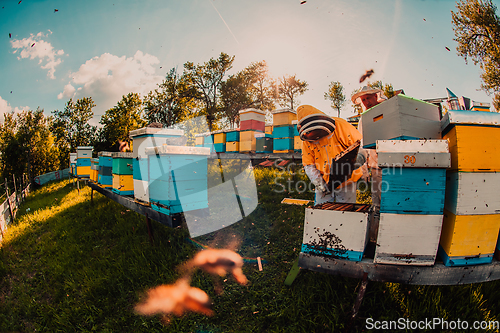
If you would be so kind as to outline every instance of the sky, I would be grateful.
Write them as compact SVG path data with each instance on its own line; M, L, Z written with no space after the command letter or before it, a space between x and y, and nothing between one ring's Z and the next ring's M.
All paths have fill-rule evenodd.
M175 67L180 74L186 61L201 64L223 52L235 57L230 74L240 71L252 63L266 60L272 78L290 74L307 82L309 90L299 98L300 104L312 105L331 115L337 115L323 95L332 81L340 81L349 100L352 91L363 86L358 80L369 68L375 71L369 80L392 84L395 89L404 89L406 95L421 99L446 97L446 87L459 96L465 96L479 102L491 102L491 97L481 90L480 68L458 56L451 21L451 10L456 11L456 2L451 0L171 0L94 0L76 1L54 0L0 0L0 117L3 122L3 113L42 108L47 116L54 110L62 110L70 98L92 97L96 104L92 121L95 126L105 111L116 105L123 95L134 92L144 95L157 87L170 69ZM351 104L348 100L341 112L342 119L355 115ZM500 0L493 0L498 8Z

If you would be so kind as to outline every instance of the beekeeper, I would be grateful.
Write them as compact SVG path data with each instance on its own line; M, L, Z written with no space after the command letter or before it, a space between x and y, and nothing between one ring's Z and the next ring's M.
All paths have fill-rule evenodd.
M312 106L308 105L303 105L298 107L297 112L298 123L297 127L300 137L303 142L302 149L302 161L306 174L315 186L315 204L320 204L326 202L343 202L356 203L356 183L362 175L361 167L354 170L350 178L337 188L332 191L328 188L328 184L330 175L330 165L333 158L361 139L361 135L356 128L343 119L329 116ZM364 164L365 155L363 149L359 150L357 163L360 165Z

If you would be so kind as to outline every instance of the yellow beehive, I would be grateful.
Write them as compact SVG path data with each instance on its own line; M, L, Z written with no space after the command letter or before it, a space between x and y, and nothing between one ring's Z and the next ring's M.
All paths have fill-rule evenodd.
M226 143L226 133L218 133L214 134L214 144L222 143Z
M500 214L474 215L456 215L450 212L445 209L440 241L440 247L445 251L447 256L452 260L455 258L470 258L486 256L492 257L494 253L500 226Z
M256 149L256 141L254 138L254 141L241 141L239 145L240 146L239 149L240 152L246 152L255 151Z
M273 126L271 125L266 125L265 128L265 133L268 134L272 134L273 128Z
M294 139L294 150L302 150L302 141L299 136L295 136Z
M240 143L247 142L252 142L254 146L256 142L255 133L261 133L263 132L253 131L240 131Z
M123 175L113 174L113 192L118 193L124 195L133 195L134 191L133 180L133 175Z
M297 120L297 116L296 111L295 111L291 109L283 109L279 110L273 111L273 126L276 126L291 125L293 120Z
M226 142L226 152L238 152L240 146L238 141L235 141L231 142Z
M77 174L78 176L83 175L88 175L90 178L91 172L91 166L77 166Z
M483 172L500 171L500 147L497 142L500 142L500 127L476 126L456 125L447 133L442 137L449 141L451 157L451 170L474 172Z

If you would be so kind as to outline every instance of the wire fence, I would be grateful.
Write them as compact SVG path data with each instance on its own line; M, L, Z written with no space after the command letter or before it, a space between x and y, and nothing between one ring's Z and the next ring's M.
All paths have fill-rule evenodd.
M13 176L12 181L4 180L4 183L0 184L0 191L4 192L0 195L0 200L3 200L0 206L0 242L4 239L4 233L13 221L18 211L20 204L25 200L31 189L31 184L25 174L17 179Z

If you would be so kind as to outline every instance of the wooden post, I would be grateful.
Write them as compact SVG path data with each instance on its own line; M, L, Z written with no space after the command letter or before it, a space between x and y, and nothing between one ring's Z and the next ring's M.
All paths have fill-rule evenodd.
M9 208L9 212L11 217L11 224L13 221L14 217L13 212L10 201L10 197L9 193L8 188L7 178L5 178L5 183L6 195Z
M14 190L16 203L17 207L19 204L17 196L17 190L15 178L14 174L13 173L13 178Z

